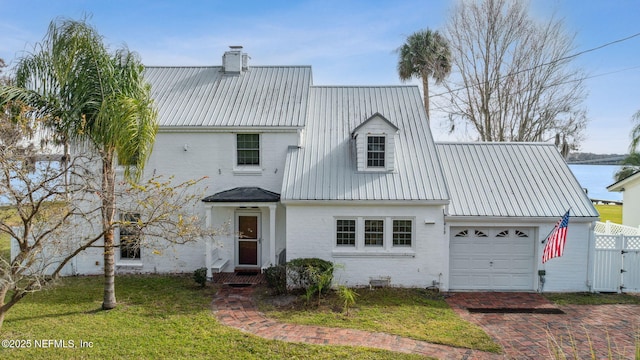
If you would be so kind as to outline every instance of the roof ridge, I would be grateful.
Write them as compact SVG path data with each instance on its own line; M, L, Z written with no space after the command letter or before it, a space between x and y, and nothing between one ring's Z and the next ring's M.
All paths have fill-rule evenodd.
M145 68L222 68L222 65L145 65ZM293 68L311 68L311 65L251 65L248 69L255 68L286 68L284 67Z
M471 141L462 142L458 141L435 141L436 145L484 145L488 146L509 145L525 145L529 146L533 145L540 146L555 146L554 144L545 142L528 142L506 141L503 142Z
M312 85L309 87L314 88L418 88L418 85Z

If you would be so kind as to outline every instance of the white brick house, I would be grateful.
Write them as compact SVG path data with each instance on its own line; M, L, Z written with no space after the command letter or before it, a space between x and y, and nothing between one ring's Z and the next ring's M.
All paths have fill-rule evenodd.
M229 231L212 241L183 245L158 255L143 248L137 258L117 257L118 272L189 272L204 266L214 271L232 272L241 269L259 269L297 257L317 257L342 264L334 279L349 285L364 285L383 277L395 286L438 286L444 290L538 290L541 285L538 270L546 270L545 291L589 290L594 222L599 216L554 146L543 144L515 144L434 143L417 86L314 86L309 66L250 66L241 48L233 48L223 56L223 65L206 67L147 67L145 76L152 86L152 94L158 107L160 127L152 155L144 170L149 174L174 175L178 181L208 176L203 184L209 191L198 209L207 220L207 226L216 228L228 223ZM542 265L540 242L569 207L572 213L565 256ZM79 261L78 273L99 273L101 269L91 261Z

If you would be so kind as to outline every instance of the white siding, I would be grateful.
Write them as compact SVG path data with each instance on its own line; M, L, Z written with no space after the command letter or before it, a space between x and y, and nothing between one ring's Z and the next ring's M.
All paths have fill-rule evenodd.
M298 138L297 132L271 132L261 133L261 163L259 172L248 175L235 170L235 133L207 132L162 132L158 133L152 154L145 168L145 176L160 175L165 177L174 176L175 183L206 177L199 185L202 197L240 186L256 186L278 193L281 189L283 169L288 146L297 144ZM121 273L156 273L191 272L205 265L206 244L203 240L182 245L173 245L162 241L142 247L140 261L119 261L117 255L116 272ZM214 229L221 229L222 233L215 238L215 244L222 246L218 253L230 260L225 271L233 271L235 244L233 234L234 208L218 208L212 225ZM103 255L101 250L91 249L78 255L73 264L78 274L102 274ZM269 255L269 208L261 208L263 237L262 252L260 257L265 264ZM277 246L284 247L284 219L276 223ZM205 205L200 203L197 211L201 217L205 218ZM275 213L285 215L281 209Z
M542 252L545 247L538 240L538 268L546 270L546 281L543 288L545 292L582 291L586 291L590 290L591 282L591 271L593 259L593 248L594 234L592 228L594 224L586 222L579 223L570 221L567 236L566 246L562 257L551 259L544 264L541 263ZM553 228L556 223L551 223L540 227L540 234L543 239Z
M638 180L633 183L626 184L623 194L624 205L622 210L623 212L623 220L622 218L623 225L634 227L640 227L640 176Z
M533 289L538 290L540 286L538 275L538 270L546 270L545 282L542 289L546 292L575 291L588 291L591 283L590 277L593 258L593 222L583 221L578 221L570 219L565 250L562 257L551 259L542 265L541 259L544 246L541 242L551 231L558 219L551 219L546 220L540 219L529 221L525 219L497 220L463 220L447 217L447 223L450 228L448 232L453 229L481 227L497 229L502 228L530 228L534 230L534 244ZM449 271L445 281L449 281Z
M257 129L254 133L260 133L260 152L261 162L258 173L252 172L246 173L238 169L236 165L236 133L187 132L183 133L160 132L157 136L152 154L145 168L145 172L148 176L152 174L169 176L173 175L177 181L182 181L207 177L200 185L207 188L207 195L242 186L257 186L273 192L280 193L283 175L283 169L288 146L297 144L298 136L296 132L288 132L276 133L272 132L262 133Z
M287 260L298 258L317 257L339 264L333 280L337 284L346 284L350 286L368 286L371 278L390 277L391 286L422 287L430 286L448 271L448 245L443 235L444 226L442 214L442 206L378 206L356 205L343 206L337 205L307 205L301 206L287 205ZM337 217L388 218L413 218L415 230L412 249L393 249L389 251L382 250L378 253L370 253L365 256L365 252L351 256L339 255L346 250L336 246L335 222ZM388 221L384 227L389 233L391 225ZM446 290L446 284L442 284L441 290Z

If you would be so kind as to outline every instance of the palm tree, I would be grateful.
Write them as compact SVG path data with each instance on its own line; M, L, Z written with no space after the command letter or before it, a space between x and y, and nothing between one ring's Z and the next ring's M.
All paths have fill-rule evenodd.
M630 154L621 162L622 168L616 172L615 176L615 181L619 181L624 179L634 174L640 170L640 153L636 152Z
M640 145L640 109L631 117L636 123L631 132L631 136L630 153L622 162L623 167L615 174L615 180L619 181L634 174L640 170L640 154L638 151L638 145Z
M640 145L640 110L638 110L632 117L632 118L636 123L632 130L631 134L632 140L630 146L630 153L634 153L637 152L638 145Z
M34 109L32 115L43 119L56 133L59 141L86 144L100 156L102 178L100 195L104 244L104 273L105 279L103 309L110 309L116 307L115 286L114 219L115 211L116 156L120 164L126 164L125 176L130 179L138 178L151 151L157 129L157 114L150 97L150 87L142 77L143 68L137 55L124 47L113 54L109 53L96 29L90 26L84 21L61 19L51 23L46 36L42 43L37 44L33 52L19 60L16 71L16 86L0 86L0 105L13 100L21 101Z
M434 79L436 84L440 83L451 73L451 53L448 41L437 31L427 29L418 31L408 36L405 43L398 49L399 57L397 69L401 80L407 81L414 77L422 80L423 88L424 104L428 120L430 115L429 96L429 86L428 82L430 77Z

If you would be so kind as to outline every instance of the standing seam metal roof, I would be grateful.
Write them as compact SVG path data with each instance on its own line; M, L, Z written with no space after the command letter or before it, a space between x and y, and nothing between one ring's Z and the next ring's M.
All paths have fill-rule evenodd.
M158 107L160 128L176 126L185 127L274 127L278 126L291 127L301 127L305 126L309 88L312 84L311 66L253 66L239 74L225 74L220 66L208 67L146 67L144 77L151 85L151 95Z
M448 183L451 199L448 215L455 216L537 217L560 217L570 208L572 217L595 217L599 216L593 205L562 157L554 145L538 143L437 143L436 145Z
M310 89L307 125L305 136L305 146L301 148L292 147L288 150L282 189L282 200L430 200L449 201L448 192L433 140L426 121L426 116L418 88L414 86L369 86L347 87L314 86ZM350 132L377 112L400 129L395 146L395 172L358 172Z

